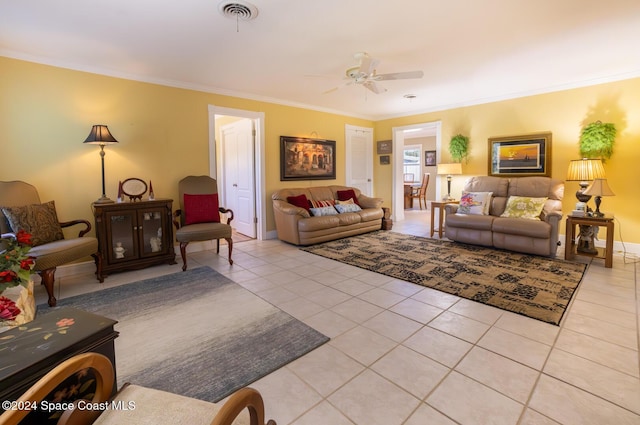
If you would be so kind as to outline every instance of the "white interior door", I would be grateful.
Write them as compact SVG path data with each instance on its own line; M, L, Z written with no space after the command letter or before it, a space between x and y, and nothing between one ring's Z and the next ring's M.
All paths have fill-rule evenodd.
M256 238L256 221L254 161L254 134L253 121L249 119L243 119L223 126L220 130L224 162L224 205L234 211L234 218L232 225L236 231L252 238Z
M358 188L364 194L371 197L373 193L373 129L346 125L346 185Z

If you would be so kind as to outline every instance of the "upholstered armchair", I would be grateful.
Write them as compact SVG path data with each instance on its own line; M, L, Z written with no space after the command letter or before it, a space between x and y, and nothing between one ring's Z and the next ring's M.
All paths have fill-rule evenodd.
M54 293L55 272L57 267L89 256L93 257L96 265L96 274L99 281L103 283L102 268L102 259L98 251L98 240L94 237L85 236L91 229L91 224L86 220L78 220L59 222L53 201L42 203L35 187L22 181L0 182L0 209L3 213L0 217L0 231L3 235L15 233L21 228L32 235L33 245L29 254L35 258L34 270L40 275L48 295L48 303L51 307L56 305L56 299ZM77 225L84 226L75 238L65 239L61 229Z
M190 242L216 240L216 252L219 253L220 247L220 239L225 239L228 244L228 264L233 265L232 254L233 243L232 238L232 228L230 224L234 216L233 211L219 206L217 183L214 178L204 176L188 176L181 180L178 185L180 209L174 213L174 224L176 228L176 239L180 245L180 250L183 263L182 271L187 270L187 262L186 247ZM220 214L227 214L227 222L222 224Z

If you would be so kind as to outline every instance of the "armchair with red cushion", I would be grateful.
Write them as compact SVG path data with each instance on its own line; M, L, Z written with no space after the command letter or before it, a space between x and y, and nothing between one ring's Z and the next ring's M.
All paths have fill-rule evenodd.
M217 183L214 178L203 176L187 176L179 182L179 197L180 209L175 212L173 222L176 229L176 239L180 244L180 250L183 263L182 271L187 270L187 262L186 247L190 242L216 240L216 253L220 252L220 239L225 239L228 244L228 264L233 265L232 254L233 243L231 222L234 216L233 211L219 206ZM226 223L221 222L221 213L227 215Z

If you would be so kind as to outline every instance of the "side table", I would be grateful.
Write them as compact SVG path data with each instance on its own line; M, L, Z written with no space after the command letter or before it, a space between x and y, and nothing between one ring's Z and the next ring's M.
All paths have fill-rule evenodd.
M430 224L431 226L430 237L433 237L435 230L434 224L435 214L436 208L438 211L438 237L442 238L443 227L444 219L444 207L448 204L457 204L460 202L456 200L449 201L430 201L431 205L431 220Z
M576 255L605 259L605 268L612 268L613 260L613 248L614 226L613 216L606 215L603 217L581 217L567 216L566 222L565 260L573 260ZM577 250L576 237L576 225L597 226L606 228L606 243L605 248L597 248L597 253L588 253Z

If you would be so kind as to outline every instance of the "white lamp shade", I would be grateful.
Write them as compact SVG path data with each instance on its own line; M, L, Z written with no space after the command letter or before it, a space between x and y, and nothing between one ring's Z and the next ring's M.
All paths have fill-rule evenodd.
M595 196L615 196L615 195L608 185L607 180L602 178L596 178L587 188L583 193L586 195Z
M461 163L442 163L437 165L437 169L436 171L438 175L458 175L462 174L462 170Z

